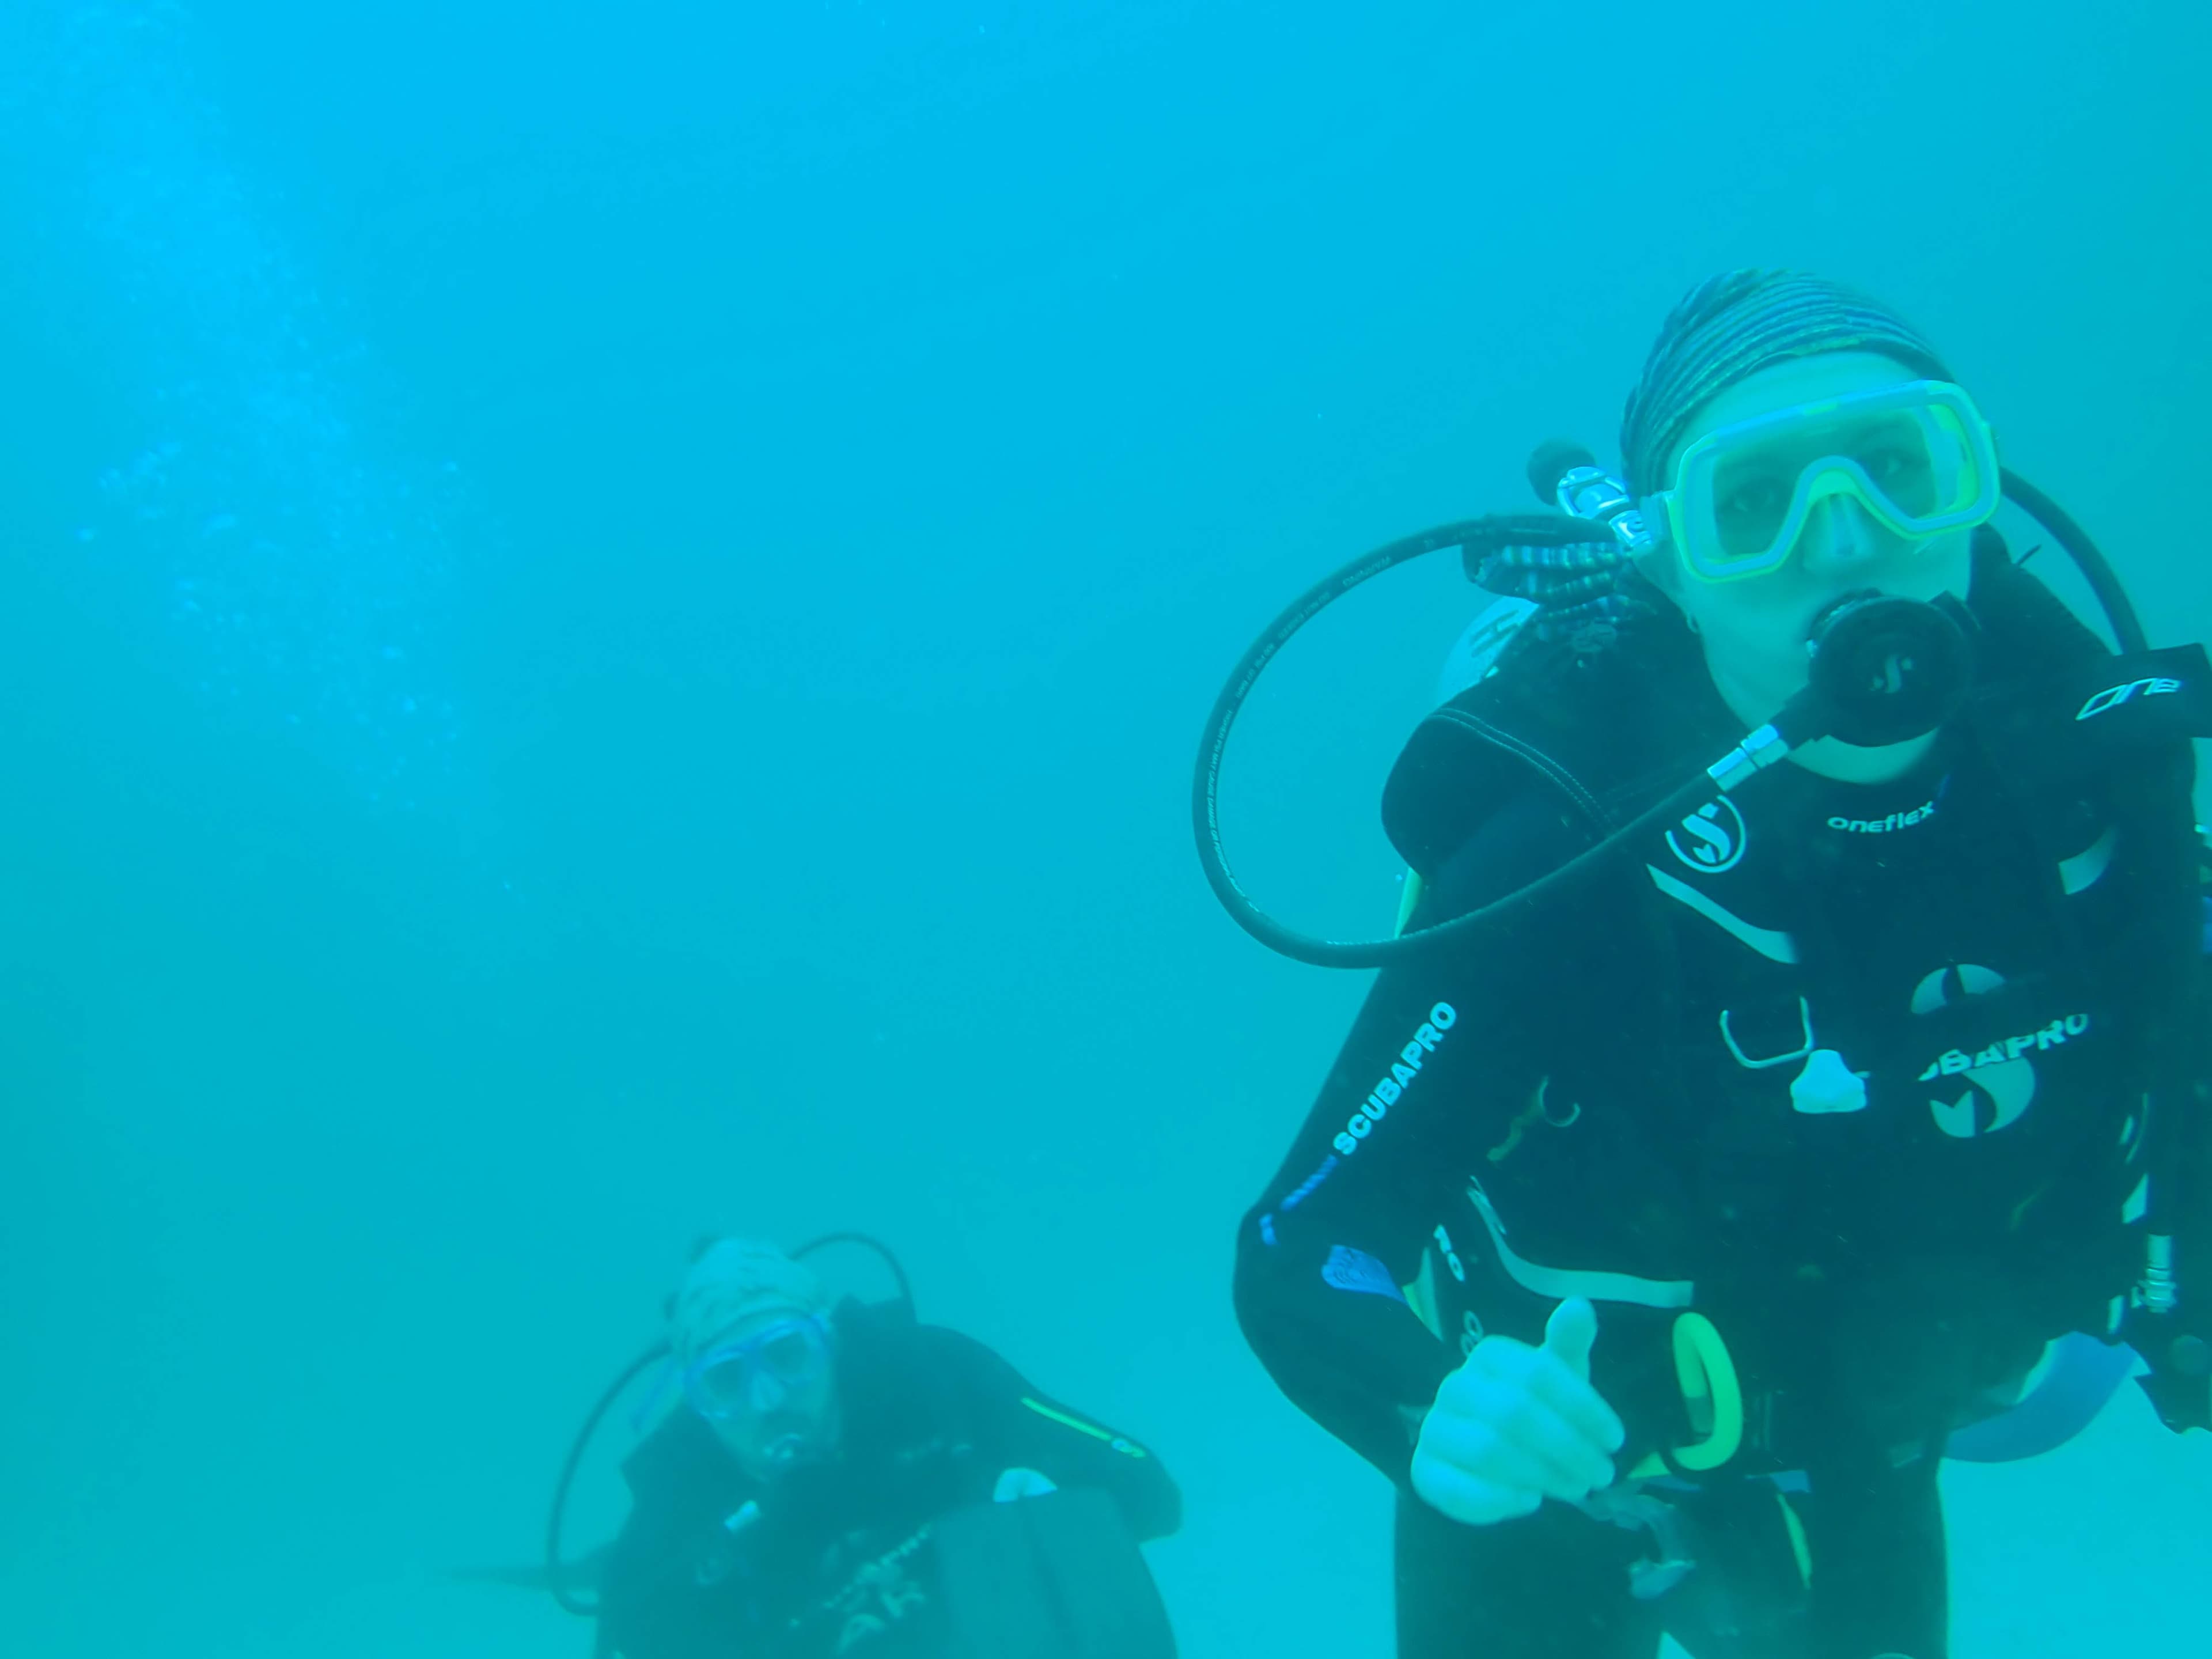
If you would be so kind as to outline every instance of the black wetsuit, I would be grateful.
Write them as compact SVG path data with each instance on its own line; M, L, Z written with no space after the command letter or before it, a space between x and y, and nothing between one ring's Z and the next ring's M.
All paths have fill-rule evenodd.
M915 1323L901 1310L846 1304L836 1315L842 1453L836 1461L794 1473L769 1489L748 1478L695 1414L676 1412L626 1462L634 1509L605 1566L598 1653L634 1659L933 1659L945 1650L945 1622L931 1556L930 1522L963 1505L988 1502L1003 1470L1033 1468L1065 1490L1101 1488L1112 1496L1136 1539L1164 1537L1179 1525L1180 1498L1173 1483L1149 1449L1052 1401L987 1347L950 1330Z
M1949 731L1909 777L1854 787L1786 766L1624 850L1595 878L1459 951L1382 973L1287 1159L1241 1231L1236 1297L1247 1338L1290 1398L1399 1484L1399 1651L1408 1659L1649 1656L1663 1622L1698 1655L1942 1656L1947 1600L1934 1449L2069 1329L2112 1334L2142 1258L2142 1227L2128 1225L2160 1043L2195 958L2196 898L2176 899L2174 819L2187 836L2188 749L2166 747L2118 788L2108 767L2052 765L2023 788L1995 715ZM1686 1310L1711 1320L1741 1376L1745 1443L1723 1470L1661 1489L1703 1537L1681 1589L1638 1600L1626 1571L1654 1540L1554 1503L1528 1519L1480 1528L1451 1522L1409 1494L1413 1437L1441 1379L1488 1333L1539 1342L1550 1310L1575 1294L1599 1309L1592 1380L1628 1425L1620 1469L1700 1439L1679 1386L1672 1328ZM1393 832L1429 878L1416 924L1470 909L1554 866L1741 735L1711 688L1692 638L1672 620L1650 622L1597 661L1533 646L1501 672L1540 677L1530 702L1621 728L1607 764L1558 775L1485 719L1490 690L1462 700L1506 763L1472 782L1411 749L1393 789L1459 811L1468 787L1511 786L1464 836ZM2095 647L2009 569L1977 576L1986 686ZM1613 796L1585 795L1585 775L1620 783Z

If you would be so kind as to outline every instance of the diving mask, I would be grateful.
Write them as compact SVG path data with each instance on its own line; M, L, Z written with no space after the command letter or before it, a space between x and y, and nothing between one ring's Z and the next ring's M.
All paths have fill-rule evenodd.
M727 1419L757 1409L760 1381L766 1379L784 1395L807 1389L824 1376L831 1362L829 1334L822 1321L809 1316L780 1320L738 1340L718 1346L701 1355L684 1373L684 1393L695 1411L710 1420Z
M1646 523L1664 528L1690 574L1711 583L1771 573L1787 561L1816 505L1836 495L1855 501L1882 527L1911 542L1981 525L1993 516L2001 497L2000 471L1990 430L1963 389L1946 381L1918 380L1796 405L1712 431L1688 446L1677 464L1673 488L1645 498L1641 504Z

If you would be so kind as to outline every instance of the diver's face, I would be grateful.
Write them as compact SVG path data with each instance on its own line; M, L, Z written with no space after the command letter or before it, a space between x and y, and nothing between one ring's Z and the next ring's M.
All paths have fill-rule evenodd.
M1878 522L1856 501L1840 495L1817 502L1790 556L1778 568L1762 574L1721 583L1699 580L1668 549L1650 572L1700 636L1709 671L1731 710L1749 726L1771 719L1807 682L1809 660L1805 645L1817 617L1844 595L1869 590L1927 602L1944 594L1964 598L1968 582L1972 531L1960 529L1922 540L1904 539ZM1815 400L1887 387L1920 378L1890 358L1866 352L1839 352L1776 363L1726 390L1705 404L1667 461L1666 484L1684 448L1712 431Z
M715 1365L712 1389L714 1408L707 1419L725 1448L756 1479L769 1480L801 1463L817 1461L835 1451L838 1419L835 1357L819 1323L771 1309L746 1317L718 1339L708 1354L730 1356Z

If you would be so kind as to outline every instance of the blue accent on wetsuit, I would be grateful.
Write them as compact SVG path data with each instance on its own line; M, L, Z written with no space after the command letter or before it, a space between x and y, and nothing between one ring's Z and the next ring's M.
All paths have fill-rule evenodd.
M2059 1340L2049 1370L2032 1392L2004 1413L1961 1429L1948 1438L1943 1455L1948 1460L1986 1463L2012 1462L2039 1455L2064 1444L2086 1429L2142 1362L2131 1347L2108 1345L2093 1336L2075 1332Z

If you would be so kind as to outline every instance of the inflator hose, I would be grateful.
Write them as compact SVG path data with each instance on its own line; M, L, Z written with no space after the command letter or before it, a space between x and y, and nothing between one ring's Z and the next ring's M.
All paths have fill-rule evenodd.
M1442 549L1588 544L1600 532L1593 526L1562 514L1498 515L1448 524L1384 544L1322 579L1293 601L1246 652L1218 697L1204 728L1191 801L1201 866L1218 899L1244 930L1280 954L1316 966L1362 969L1425 952L1557 888L1560 878L1588 867L1589 853L1494 905L1394 940L1334 941L1297 933L1268 916L1237 884L1226 862L1219 812L1220 775L1230 732L1259 676L1289 640L1331 603L1388 570ZM1697 784L1708 793L1711 787L1700 774Z

